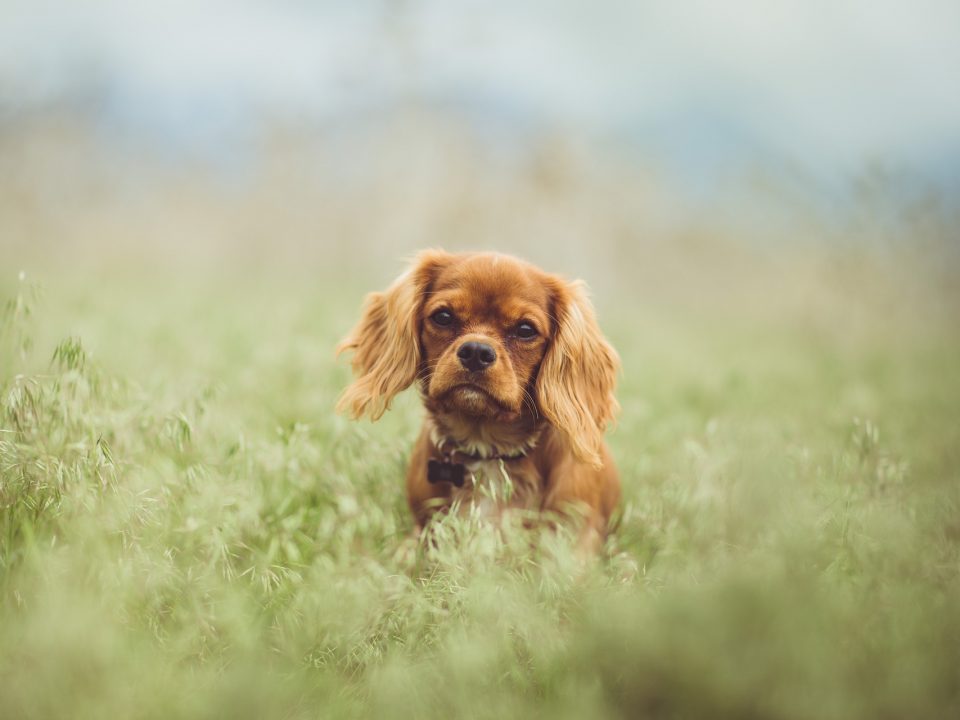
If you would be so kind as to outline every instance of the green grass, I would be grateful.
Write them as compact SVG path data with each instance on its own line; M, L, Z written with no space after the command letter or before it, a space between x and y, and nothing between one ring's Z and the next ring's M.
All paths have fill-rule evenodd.
M408 393L379 424L349 423L331 411L348 373L333 357L333 345L355 317L361 295L388 276L337 287L235 276L134 281L42 269L38 287L6 270L0 284L6 307L0 363L0 717L520 717L943 718L960 716L960 350L952 306L921 274L909 294L895 272L840 266L831 252L810 277L785 286L800 270L750 262L731 270L683 270L722 279L711 285L683 275L673 290L595 283L602 322L623 357L622 418L609 438L624 479L621 523L596 564L579 565L564 532L536 537L448 520L436 548L412 546L401 477L421 411Z

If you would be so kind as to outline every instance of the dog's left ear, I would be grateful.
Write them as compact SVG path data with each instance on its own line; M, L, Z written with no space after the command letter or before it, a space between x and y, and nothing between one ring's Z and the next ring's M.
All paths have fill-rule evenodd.
M593 308L582 282L568 283L555 277L553 284L555 324L552 337L538 374L536 386L538 403L545 417L566 435L577 458L598 468L602 466L601 451L604 431L608 422L613 419L619 409L614 393L617 373L620 366L619 357L600 331Z
M411 385L415 379L420 359L419 340L419 313L424 296L438 271L449 262L452 256L440 250L425 250L416 256L407 271L395 280L385 291L371 293L366 297L361 318L357 325L337 347L337 355L351 349L355 353L351 363L356 379L342 394L336 406L337 412L348 412L354 419L367 415L373 420L379 419L389 407L394 396Z

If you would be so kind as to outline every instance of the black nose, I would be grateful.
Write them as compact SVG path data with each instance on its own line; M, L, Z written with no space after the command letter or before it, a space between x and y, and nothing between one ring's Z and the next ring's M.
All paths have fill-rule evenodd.
M496 358L496 352L490 345L483 343L470 341L463 344L458 349L457 354L463 366L467 369L474 372L484 370L495 362Z

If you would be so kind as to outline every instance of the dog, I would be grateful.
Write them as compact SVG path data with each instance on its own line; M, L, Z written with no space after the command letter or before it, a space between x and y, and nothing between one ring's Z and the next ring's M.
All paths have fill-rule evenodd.
M497 518L513 508L577 518L580 548L594 554L602 545L620 495L619 477L603 436L606 427L620 409L613 393L620 364L618 355L601 333L582 281L570 282L511 256L495 253L451 254L441 250L420 251L407 270L384 291L367 295L359 322L337 348L337 352L353 351L352 364L355 379L340 396L336 409L353 417L381 418L396 394L416 383L427 414L411 455L406 480L407 499L419 534L436 513L459 509Z

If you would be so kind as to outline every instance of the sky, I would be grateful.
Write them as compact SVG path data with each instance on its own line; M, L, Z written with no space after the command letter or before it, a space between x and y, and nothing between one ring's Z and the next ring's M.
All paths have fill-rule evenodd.
M410 97L450 107L481 125L570 128L587 136L619 138L678 166L733 165L748 158L772 159L820 176L840 175L876 161L937 177L960 178L960 4L954 0L754 0L666 2L531 0L527 2L438 0L311 2L304 0L195 0L0 0L0 109L9 116L54 103L75 103L125 129L161 140L218 142L261 115L348 122Z

